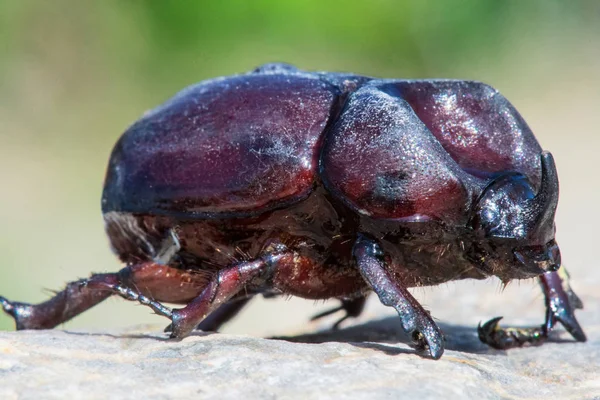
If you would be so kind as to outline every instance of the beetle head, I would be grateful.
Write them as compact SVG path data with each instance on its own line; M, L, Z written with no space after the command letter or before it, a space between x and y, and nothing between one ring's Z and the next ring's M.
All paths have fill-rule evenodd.
M504 174L491 182L485 189L475 205L473 216L470 223L476 237L472 256L483 268L494 274L508 279L529 277L556 270L560 267L560 251L554 239L554 220L558 199L558 180L553 157L549 152L542 152L541 157L542 172L540 189L535 193L531 183L524 175L517 173Z

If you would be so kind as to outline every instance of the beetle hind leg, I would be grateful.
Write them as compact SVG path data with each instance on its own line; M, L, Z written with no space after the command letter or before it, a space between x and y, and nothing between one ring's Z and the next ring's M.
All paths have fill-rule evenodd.
M444 337L441 331L429 314L408 291L408 290L389 276L386 270L382 259L383 253L379 245L374 241L360 234L353 248L353 253L361 273L365 280L376 294L384 305L394 307L400 316L403 330L409 334L413 341L413 346L419 351L427 350L432 358L439 359L444 351Z
M50 299L39 304L32 304L12 302L4 298L0 298L0 305L6 313L14 318L17 330L30 329L51 329L69 320L99 303L114 294L119 294L123 297L137 300L152 307L160 314L168 314L166 307L162 308L154 300L177 303L184 303L196 297L207 283L207 277L152 262L144 262L130 265L116 273L94 274L89 278L68 283L65 289L57 293Z
M123 284L119 283L108 282L104 280L98 280L94 278L80 282L82 287L94 290L108 291L130 301L136 301L151 308L156 314L170 318L172 317L172 310L159 302L144 295L137 290Z
M0 296L0 304L5 312L13 317L15 321L17 330L32 329L50 329L69 320L79 314L94 306L109 297L112 293L96 291L90 289L82 288L82 286L86 280L81 280L69 283L63 291L56 293L54 297L42 303L33 305L25 303L16 302L12 302ZM108 283L117 283L119 279L119 275L115 272L110 274L103 274L93 275L91 279L103 280Z
M583 308L583 303L570 287L566 270L562 266L559 271L546 273L539 278L545 298L546 310L546 319L544 324L538 327L524 328L499 328L498 323L502 317L495 318L478 327L478 334L481 341L496 349L506 349L528 345L540 345L546 341L557 322L560 322L576 341L583 342L587 340L586 336L574 315L574 310Z
M228 303L254 279L269 271L269 267L275 264L281 255L267 253L266 255L253 261L247 261L219 270L195 297L184 308L172 309L167 307L155 300L126 284L105 282L91 279L81 284L83 288L101 291L108 291L127 300L138 302L149 307L156 313L171 319L171 324L164 330L171 333L171 338L182 338L188 335L195 327L200 325L212 312L217 312L214 319L208 320L204 327L205 329L220 325L227 319L233 317L245 303ZM218 311L220 307L225 307L221 316Z

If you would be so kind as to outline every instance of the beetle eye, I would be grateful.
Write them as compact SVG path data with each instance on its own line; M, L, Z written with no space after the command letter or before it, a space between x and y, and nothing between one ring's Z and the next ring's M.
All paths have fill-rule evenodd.
M488 208L488 209L484 211L483 216L482 214L483 219L487 225L497 225L499 221L499 214L497 210Z
M499 227L501 222L500 219L500 214L498 210L493 207L488 207L481 212L480 217L480 228L484 231L486 236L493 233Z

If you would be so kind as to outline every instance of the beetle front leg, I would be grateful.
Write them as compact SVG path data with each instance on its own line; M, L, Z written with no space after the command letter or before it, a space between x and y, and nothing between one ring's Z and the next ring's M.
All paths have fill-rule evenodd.
M506 349L528 345L539 345L545 342L554 327L558 321L563 325L576 341L585 342L587 339L574 314L575 309L583 309L583 304L579 298L573 291L569 284L569 276L563 266L557 271L543 274L539 279L545 297L546 313L545 323L539 327L525 328L499 328L498 323L502 317L495 318L478 327L478 333L481 341L497 349Z
M405 287L391 278L385 268L383 261L383 253L379 245L373 240L369 239L363 235L359 235L353 249L353 253L362 276L384 305L394 307L400 316L403 330L409 334L413 340L415 348L420 351L428 349L431 357L438 360L444 352L444 336L429 314L408 291Z

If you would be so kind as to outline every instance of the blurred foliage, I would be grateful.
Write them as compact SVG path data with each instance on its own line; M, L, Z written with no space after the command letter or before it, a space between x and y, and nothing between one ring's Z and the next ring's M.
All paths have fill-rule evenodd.
M455 75L474 63L496 65L524 39L530 42L538 35L557 33L567 39L573 37L571 30L592 26L598 19L600 3L594 0L585 1L533 0L526 1L436 0L409 1L377 0L370 1L354 0L324 2L316 0L290 1L267 0L195 1L155 1L107 0L96 2L56 1L5 1L0 4L0 19L3 77L10 76L10 68L20 68L21 62L41 64L60 75L78 75L71 83L81 88L91 76L98 75L107 80L120 78L161 92L205 77L243 71L266 61L285 61L310 69L357 70L368 74L410 77L427 76L442 72Z
M118 0L84 1L73 0L0 0L0 180L3 190L0 207L0 293L10 298L38 301L48 296L39 287L57 288L77 275L86 276L90 270L113 270L119 267L106 246L98 205L103 172L113 143L123 130L145 110L155 106L185 86L205 78L247 71L265 62L284 61L309 70L349 71L383 77L458 77L489 81L503 90L543 74L563 76L564 59L576 70L585 67L589 60L599 60L600 0L581 0L413 0L351 0L339 1L297 0L166 1ZM0 329L11 327L9 319L0 317Z
M9 142L28 140L44 151L64 147L64 138L74 149L89 149L113 140L141 112L161 102L183 87L206 78L246 71L265 62L284 61L309 70L350 71L374 76L407 78L420 77L466 78L497 82L508 75L513 85L543 71L551 75L554 66L549 64L531 69L532 61L522 66L515 59L538 53L548 53L555 58L570 57L568 50L600 32L600 1L527 0L486 1L476 0L422 0L416 1L374 0L319 1L315 0L282 1L278 0L182 1L146 1L126 0L76 1L72 0L34 1L0 1L0 117L6 126L0 132ZM106 153L93 153L105 158Z

